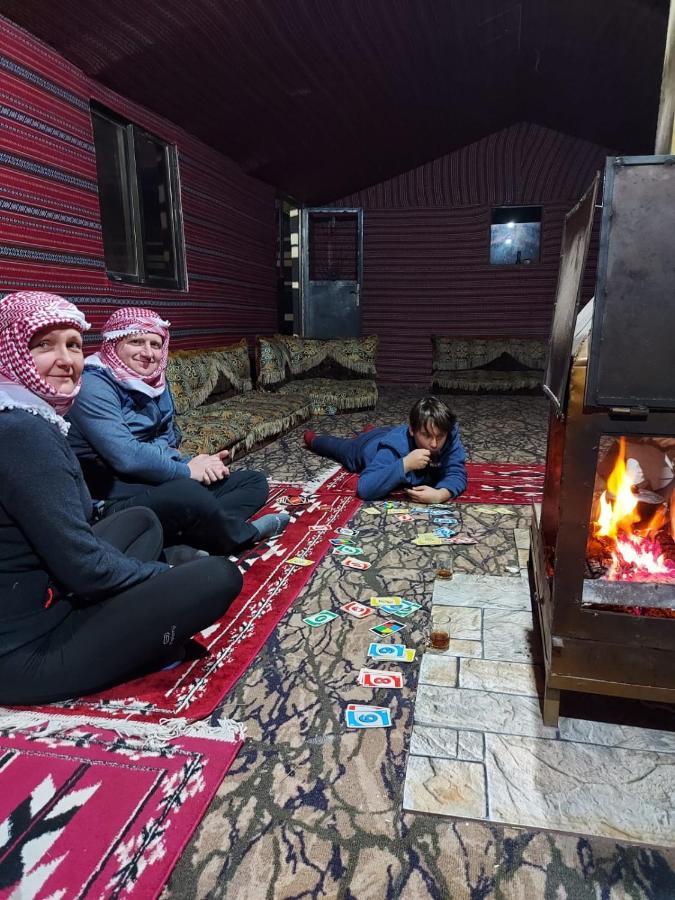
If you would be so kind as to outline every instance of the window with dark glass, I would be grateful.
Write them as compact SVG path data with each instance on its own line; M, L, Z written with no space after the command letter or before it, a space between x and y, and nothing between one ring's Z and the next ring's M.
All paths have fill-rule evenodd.
M490 242L490 263L496 265L525 265L540 262L541 206L512 207L496 207L492 211Z
M98 105L91 104L105 263L110 279L182 290L186 289L183 236L176 148Z

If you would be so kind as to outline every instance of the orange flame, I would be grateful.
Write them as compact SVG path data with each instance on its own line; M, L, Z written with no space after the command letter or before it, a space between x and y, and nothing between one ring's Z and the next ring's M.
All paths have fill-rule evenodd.
M601 494L595 512L594 533L596 537L608 539L605 543L610 545L612 562L606 576L608 580L636 581L655 580L671 580L675 578L675 561L666 558L656 536L667 520L665 505L657 506L649 520L643 521L638 509L638 500L625 462L625 439L621 437L618 459L607 480L607 490Z

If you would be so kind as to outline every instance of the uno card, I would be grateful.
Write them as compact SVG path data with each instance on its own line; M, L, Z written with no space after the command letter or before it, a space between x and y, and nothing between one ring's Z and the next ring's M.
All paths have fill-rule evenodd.
M370 599L370 606L377 608L386 605L393 606L397 606L403 603L403 598L396 596L372 596Z
M379 635L384 636L394 634L406 627L404 623L393 621L390 620L370 628L371 631Z
M358 684L362 686L376 688L390 688L399 689L403 687L403 677L401 673L387 670L383 670L363 668L359 671Z
M444 538L451 538L457 534L457 530L453 528L444 526L435 529L434 534L439 537Z
M348 545L334 546L333 553L338 555L353 556L358 556L362 555L364 551L361 547L356 546L347 544Z
M300 557L297 556L289 558L286 562L288 564L301 567L305 567L313 565L315 561Z
M378 608L380 612L387 616L395 615L402 618L406 618L407 617L421 608L421 605L403 599L400 604L393 605L379 604Z
M365 728L388 727L392 725L390 710L386 708L367 705L349 704L346 710L346 725L350 728Z
M340 607L341 610L357 618L364 618L374 613L373 610L363 604L356 601L350 601Z
M359 532L359 529L343 528L336 529L336 533L342 535L350 537L356 536Z
M343 566L347 568L364 571L370 568L372 564L362 560L360 560L352 556L346 556L342 561Z
M368 646L367 656L375 660L385 659L393 661L404 663L412 662L415 658L416 650L400 644L382 644L374 642Z
M311 526L307 526L308 530L315 531L325 531L329 530L330 526L326 525L309 525Z
M405 513L406 514L400 514L396 515L396 520L402 523L405 523L413 521L413 516L409 514Z
M363 512L369 515L379 515L381 511L381 510L375 507L368 507L363 509Z
M312 627L319 627L324 625L338 617L336 613L330 610L323 610L302 619L304 622Z
M447 542L444 539L433 533L423 533L414 538L412 542L413 543L418 546L439 546Z
M330 543L334 546L342 546L351 544L351 540L346 537L342 537L338 538L331 538Z
M292 506L296 506L305 505L309 502L307 498L299 496L293 496L288 498L287 505Z
M475 538L473 538L459 534L451 538L447 542L448 544L459 545L471 545L479 543Z
M395 503L394 501L385 501L383 504L383 509L388 510L394 508L396 504Z
M458 521L455 517L449 516L444 516L440 517L435 517L435 524L440 526L449 525L457 525Z

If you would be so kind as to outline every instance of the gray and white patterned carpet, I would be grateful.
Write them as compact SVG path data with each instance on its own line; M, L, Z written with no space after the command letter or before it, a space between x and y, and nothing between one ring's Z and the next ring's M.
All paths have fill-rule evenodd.
M355 685L356 674L364 662L364 622L342 618L321 629L308 629L301 618L324 607L374 594L400 593L430 609L433 551L413 545L409 529L387 525L385 516L368 516L361 511L354 520L365 557L374 563L366 573L346 572L333 556L325 558L244 677L222 704L223 714L247 723L248 738L172 875L162 898L231 898L235 900L338 897L353 900L448 898L460 900L668 900L675 897L675 851L634 847L600 839L499 827L482 823L401 812L402 788L411 729L417 665L409 666L403 691L374 693ZM544 462L547 404L543 398L526 396L454 397L454 401L470 461ZM526 507L456 505L465 526L482 528L484 539L458 556L456 566L463 571L499 574L518 563L513 530L529 525ZM302 427L237 462L237 466L262 468L274 480L311 480L327 464L302 447ZM383 387L376 411L313 420L312 429L347 435L367 424L398 424L406 419L409 408L423 390ZM364 732L346 731L342 711L349 701L390 705L395 727ZM429 617L420 614L409 620L405 644L423 649Z

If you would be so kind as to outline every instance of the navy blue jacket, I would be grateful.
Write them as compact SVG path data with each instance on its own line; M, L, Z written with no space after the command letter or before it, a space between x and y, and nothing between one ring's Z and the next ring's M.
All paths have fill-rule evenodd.
M465 451L460 438L459 427L455 425L440 453L436 465L417 471L404 472L403 457L417 447L407 425L390 428L377 428L357 437L354 442L355 458L354 470L361 472L357 490L358 496L365 500L381 499L397 488L415 487L425 485L439 489L446 488L454 498L462 493L466 487Z
M190 478L189 457L183 457L179 450L180 434L174 424L174 405L169 386L157 399L124 387L106 369L91 366L84 369L79 395L67 417L72 426L67 439L79 460L91 492L97 500L118 499L146 490L148 485L157 485L176 478Z

